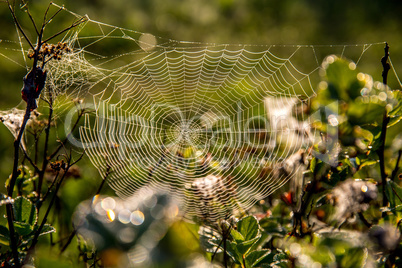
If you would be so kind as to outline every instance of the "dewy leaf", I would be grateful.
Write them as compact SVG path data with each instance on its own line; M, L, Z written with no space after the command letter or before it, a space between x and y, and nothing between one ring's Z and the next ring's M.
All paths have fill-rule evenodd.
M20 232L16 231L22 236L22 239L25 243L28 242L33 239L33 233L35 233L39 228L39 226L35 226L33 229L29 224L23 223L15 223L16 226L18 226ZM51 233L56 232L56 229L52 226L48 224L45 224L41 230L40 235L39 233L40 236L43 235Z
M34 225L36 223L37 219L37 212L35 207L32 202L25 198L26 197L19 197L15 198L13 206L14 212L15 221L18 222L26 223L30 225Z
M49 224L44 224L43 229L42 227L40 234L38 235L43 235L51 233L56 232L56 229L52 226ZM35 231L40 227L36 226Z
M27 223L23 222L14 222L14 227L19 236L27 237L30 236L33 231L33 226Z
M247 255L246 260L246 267L256 267L260 262L264 260L264 258L270 254L271 252L271 251L267 249L262 249L264 250L254 251Z
M259 225L257 219L253 216L248 216L238 221L237 230L241 233L244 238L245 242L246 241L256 238L259 233Z
M219 254L221 251L220 247L218 250L217 249L222 239L222 236L217 232L211 228L205 226L201 226L198 232L201 246L208 252L213 252L217 251Z

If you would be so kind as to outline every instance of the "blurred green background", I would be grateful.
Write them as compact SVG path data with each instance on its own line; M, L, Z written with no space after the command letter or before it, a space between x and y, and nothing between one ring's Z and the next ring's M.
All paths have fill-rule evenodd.
M302 1L286 0L281 1L265 0L190 0L186 1L174 0L144 0L130 1L116 0L112 1L100 0L89 0L77 1L55 0L56 4L63 5L69 10L81 15L88 14L91 19L104 23L155 35L168 39L216 43L269 45L274 44L323 45L365 44L381 42L388 42L391 47L391 57L397 68L402 65L402 35L399 31L402 27L402 17L399 13L402 9L402 2L395 0L382 1L378 0L367 1L361 0L351 1L343 0L320 1L306 0ZM20 99L19 93L9 94L19 90L21 83L20 78L25 72L12 63L1 56L0 61L0 76L2 82L0 86L0 107L9 108L16 106ZM15 27L8 9L5 3L0 4L0 25L2 29L0 39L5 40L17 40ZM43 0L29 2L33 14L43 14L49 1ZM24 25L29 25L29 21L26 15L22 21ZM382 66L378 66L379 74ZM111 45L110 50L114 49Z
M357 0L353 1L343 0L334 0L320 1L306 0L302 1L288 0L275 1L271 0L190 0L186 1L174 0L141 0L134 1L108 0L56 1L55 4L64 5L69 10L82 15L87 14L93 20L171 39L213 43L269 45L273 44L302 45L330 45L363 44L386 42L390 44L391 59L397 71L402 69L402 0ZM88 158L79 163L82 171L80 180L69 179L61 192L61 200L69 200L59 208L66 210L64 219L66 226L70 226L69 218L79 202L90 197L96 190L101 180L96 170L90 164ZM26 73L25 69L0 55L0 110L6 110L19 105L23 107L20 92L22 85L22 78ZM4 182L12 171L12 147L13 137L4 125L0 124L0 192L5 192ZM9 11L5 3L0 3L0 38L3 43L9 40L17 41L16 29ZM380 57L383 53L382 47L378 46L370 62L375 62L370 67L370 74L378 81L381 77ZM38 15L43 13L50 1L38 0L30 3L32 13ZM29 22L26 16L22 20L23 26L28 26ZM394 87L398 85L395 79L389 83ZM192 236L189 232L182 234ZM110 51L114 49L111 43ZM174 225L176 229L182 229Z

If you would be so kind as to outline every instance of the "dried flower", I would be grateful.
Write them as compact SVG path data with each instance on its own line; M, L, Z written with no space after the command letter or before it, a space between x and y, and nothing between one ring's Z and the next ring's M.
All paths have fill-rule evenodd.
M377 198L378 191L376 185L368 181L356 180L349 179L339 185L333 189L332 194L332 199L337 210L335 215L335 219L339 221L344 221L351 217L355 214L367 210L369 207L369 202Z

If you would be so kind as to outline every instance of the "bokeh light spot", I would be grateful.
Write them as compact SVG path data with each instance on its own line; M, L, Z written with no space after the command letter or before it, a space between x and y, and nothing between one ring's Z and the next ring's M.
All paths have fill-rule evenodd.
M144 222L145 218L144 214L141 211L137 210L133 212L132 211L130 218L131 223L135 225L140 225Z

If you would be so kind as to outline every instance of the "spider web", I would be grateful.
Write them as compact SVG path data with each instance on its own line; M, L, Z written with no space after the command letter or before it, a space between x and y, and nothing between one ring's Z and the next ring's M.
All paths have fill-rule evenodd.
M143 187L162 189L181 201L186 219L202 219L212 221L250 208L255 202L268 196L297 174L304 161L305 149L313 144L315 132L309 127L307 115L299 112L315 94L322 62L327 55L334 54L352 59L350 67L354 68L364 60L369 48L376 47L380 50L384 43L372 44L329 46L299 45L269 45L212 44L171 40L98 22L87 18L86 22L67 32L62 40L75 50L58 61L49 61L48 66L47 90L56 96L55 105L62 111L67 99L81 100L95 112L86 115L84 124L80 129L81 144L91 161L120 197L130 197ZM15 43L7 43L1 56L22 66L28 66L25 60L21 63L9 56L12 50L24 55L26 51L21 40ZM65 17L82 17L67 10L63 10Z

